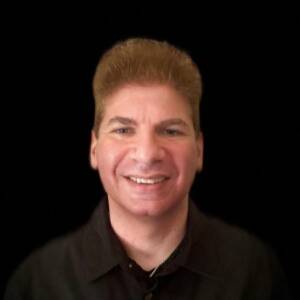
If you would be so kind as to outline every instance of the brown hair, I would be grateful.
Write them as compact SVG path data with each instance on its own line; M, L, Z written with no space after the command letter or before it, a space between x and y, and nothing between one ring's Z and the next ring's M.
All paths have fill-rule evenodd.
M193 123L196 133L200 132L199 106L202 93L202 85L201 76L198 68L187 53L173 46L168 43L150 39L138 38L133 38L118 43L104 53L99 62L96 69L93 81L93 93L95 101L95 115L93 128L97 136L97 134L102 119L105 106L105 98L126 84L138 84L142 85L153 84L166 84L174 88L188 100L191 107Z

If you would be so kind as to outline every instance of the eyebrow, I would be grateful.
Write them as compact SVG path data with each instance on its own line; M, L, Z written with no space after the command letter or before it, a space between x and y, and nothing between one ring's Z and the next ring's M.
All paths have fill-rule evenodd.
M115 116L108 121L107 125L109 126L115 123L118 123L124 125L137 125L137 123L134 119L125 117L117 116ZM170 118L172 119L167 119L160 122L159 122L157 126L160 127L165 127L175 125L179 125L185 127L189 127L187 123L183 120L179 118Z
M108 121L107 125L109 125L107 126L111 125L115 123L119 123L125 125L137 125L137 122L133 119L125 117L117 116L112 118Z

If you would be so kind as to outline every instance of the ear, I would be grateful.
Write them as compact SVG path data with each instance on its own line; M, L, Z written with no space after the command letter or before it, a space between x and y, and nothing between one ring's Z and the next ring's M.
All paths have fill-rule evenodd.
M204 141L203 132L202 134L201 130L196 138L197 155L197 159L196 163L197 169L198 172L202 171L203 167L203 163L204 145Z
M97 157L96 152L97 144L98 140L94 131L93 129L91 132L91 136L90 153L90 164L92 168L96 170L98 165L97 162Z

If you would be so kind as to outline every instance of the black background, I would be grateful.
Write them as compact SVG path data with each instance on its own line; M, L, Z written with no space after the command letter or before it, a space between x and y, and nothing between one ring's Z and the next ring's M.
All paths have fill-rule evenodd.
M201 209L248 230L271 245L278 255L294 290L297 284L298 260L296 246L299 239L298 229L299 173L299 112L296 107L299 101L298 62L299 49L297 43L299 36L297 19L292 10L242 10L237 13L213 13L208 17L205 9L173 7L164 11L146 6L142 8L122 9L108 11L104 9L91 12L66 10L62 11L58 8L41 8L36 12L29 7L24 12L22 7L8 9L8 16L3 23L2 49L3 83L1 106L3 137L2 173L1 230L1 292L13 270L30 252L50 239L74 229L86 221L103 193L97 174L89 166L88 152L93 115L93 102L91 86L92 76L100 55L116 41L130 37L141 36L166 40L188 51L200 67L204 82L204 95L201 107L201 122L205 138L205 159L203 172L197 177L191 193Z

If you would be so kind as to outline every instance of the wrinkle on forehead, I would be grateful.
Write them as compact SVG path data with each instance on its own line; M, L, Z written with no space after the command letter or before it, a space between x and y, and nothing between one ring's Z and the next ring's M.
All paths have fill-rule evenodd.
M174 89L172 87L161 85L154 85L150 86L125 86L106 99L106 102L104 116L106 126L114 122L118 122L125 125L136 125L139 123L156 123L165 122L165 126L169 122L170 125L179 125L188 126L193 125L191 108L187 101Z

